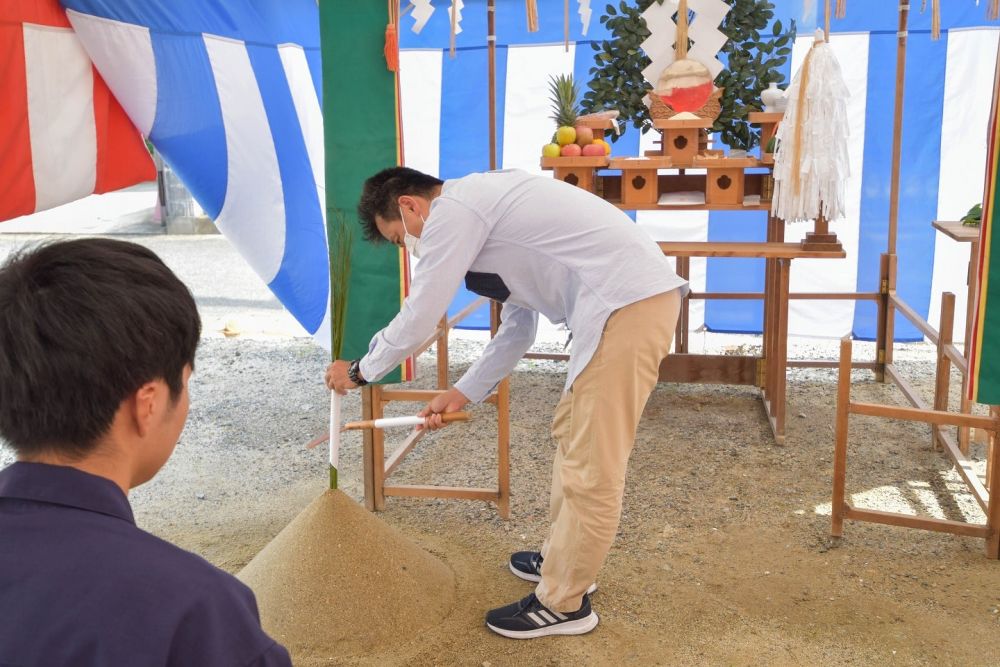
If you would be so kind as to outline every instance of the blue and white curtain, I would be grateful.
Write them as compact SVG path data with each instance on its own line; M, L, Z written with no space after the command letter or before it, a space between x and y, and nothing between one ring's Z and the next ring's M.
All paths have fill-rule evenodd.
M912 4L907 52L898 245L899 293L935 325L943 290L956 293L956 333L964 330L968 244L959 244L933 231L933 220L956 220L982 197L986 131L1000 25L986 20L986 4L970 0L942 2L941 39L930 39L930 13L920 14L918 2ZM832 21L832 42L850 87L850 148L852 175L848 188L848 218L832 225L849 254L845 260L799 260L792 265L792 291L877 291L879 255L886 250L897 37L897 1L848 1L847 18ZM419 36L411 32L412 17L403 17L400 32L405 151L408 165L447 179L488 169L487 105L486 0L465 0L455 59L449 56L448 0L432 0L437 10ZM583 89L589 80L594 51L591 44L609 37L598 17L605 11L603 2L593 3L594 15L587 36L583 36L573 2L569 51L563 45L562 0L538 0L540 32L527 33L524 0L496 0L498 156L500 166L539 172L540 147L552 136L547 85L550 75L572 72ZM641 212L632 217L657 240L764 240L766 216L761 212ZM849 333L863 339L875 338L876 314L873 302L834 301L816 302L795 301L791 308L789 329L793 335L839 337ZM694 259L691 263L693 289L700 291L762 291L763 261L735 259ZM721 332L760 332L763 309L756 301L694 301L690 326ZM783 26L795 19L799 35L785 76L790 78L810 47L822 3L814 0L772 0ZM638 155L652 145L653 135L630 130L612 147L615 155ZM896 340L918 340L920 333L898 317ZM796 241L809 229L804 225L788 225L786 239ZM488 326L484 312L466 321L466 326Z

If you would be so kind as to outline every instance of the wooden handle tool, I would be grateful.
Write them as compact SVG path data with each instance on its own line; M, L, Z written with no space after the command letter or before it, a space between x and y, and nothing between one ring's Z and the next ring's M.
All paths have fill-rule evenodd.
M377 428L411 427L425 424L425 418L417 416L409 416L405 417L385 418L373 420L350 422L341 427L343 431ZM468 421L471 417L470 413L464 412L457 412L440 414L444 423L450 423L460 421Z

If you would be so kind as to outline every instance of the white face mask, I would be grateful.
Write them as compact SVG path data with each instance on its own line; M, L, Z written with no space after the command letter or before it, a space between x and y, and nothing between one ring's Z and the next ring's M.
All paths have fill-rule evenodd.
M410 254L419 259L420 254L419 247L419 238L409 233L406 226L402 208L400 206L400 216L402 224L404 228L404 245ZM422 222L426 223L425 219L420 215Z

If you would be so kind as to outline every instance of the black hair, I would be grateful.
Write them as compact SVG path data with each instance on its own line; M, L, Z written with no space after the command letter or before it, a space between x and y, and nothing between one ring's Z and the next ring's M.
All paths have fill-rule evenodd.
M358 211L366 240L376 243L386 241L376 226L376 216L388 221L399 219L398 198L405 195L429 197L437 187L443 184L442 180L407 167L393 167L379 172L365 181L358 207Z
M192 294L154 252L137 244L110 239L88 238L46 244L18 251L0 267L0 434L20 456L52 451L76 459L90 452L109 429L122 402L144 384L158 378L166 382L175 401L182 391L184 366L193 364L202 326Z

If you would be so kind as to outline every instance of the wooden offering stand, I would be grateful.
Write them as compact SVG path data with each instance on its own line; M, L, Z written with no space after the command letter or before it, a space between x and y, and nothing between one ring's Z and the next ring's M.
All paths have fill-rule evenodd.
M789 294L790 262L803 258L842 258L847 256L822 219L805 242L784 242L785 222L772 216L768 220L765 242L659 242L661 252L676 259L677 274L689 279L691 258L759 258L765 260L765 287L763 292L715 293L691 293L683 303L675 340L675 351L660 368L660 381L750 385L760 387L763 406L777 444L784 443L786 412L786 367L804 364L787 360L788 313L789 299L828 299L824 294ZM542 158L541 167L554 170L556 177L586 189L625 210L771 210L773 156L765 154L766 159L725 157L721 151L707 149L705 142L712 118L679 119L654 118L654 124L663 134L660 148L641 157L587 158ZM743 356L695 354L688 352L688 312L691 299L763 300L763 354ZM771 140L782 114L752 114L751 119L762 123L762 135ZM528 358L566 359L568 355L529 353Z

